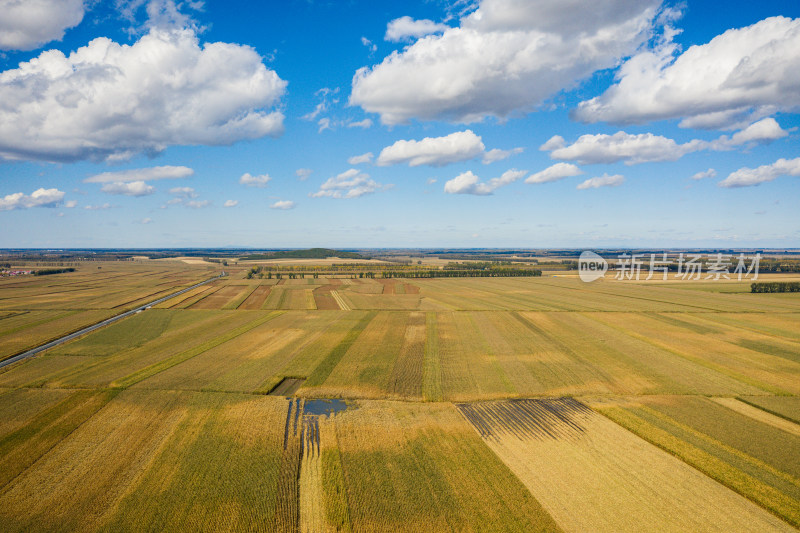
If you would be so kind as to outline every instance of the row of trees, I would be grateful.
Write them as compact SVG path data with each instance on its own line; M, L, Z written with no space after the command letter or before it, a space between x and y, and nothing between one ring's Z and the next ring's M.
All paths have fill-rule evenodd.
M751 284L751 293L771 293L794 292L800 292L800 282L755 282Z
M507 268L496 268L487 270L426 270L404 271L386 271L382 273L383 278L444 278L467 277L537 277L542 275L542 271L537 269Z

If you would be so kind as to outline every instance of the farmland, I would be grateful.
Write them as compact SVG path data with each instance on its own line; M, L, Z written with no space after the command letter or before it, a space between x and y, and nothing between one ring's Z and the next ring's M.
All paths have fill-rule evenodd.
M577 277L546 272L540 277L378 279L323 271L317 276L247 278L249 265L226 268L229 275L31 358L0 368L0 530L69 530L478 531L789 531L800 525L800 294L750 293L747 282L581 282ZM0 359L219 274L210 262L146 261L79 263L76 272L0 280Z

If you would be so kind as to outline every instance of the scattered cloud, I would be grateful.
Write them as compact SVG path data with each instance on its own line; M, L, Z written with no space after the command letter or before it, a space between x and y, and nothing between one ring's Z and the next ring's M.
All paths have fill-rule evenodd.
M771 181L782 176L800 176L800 158L791 159L789 160L782 158L774 163L760 166L754 169L746 167L740 169L732 173L725 179L718 183L719 187L732 188L754 186Z
M68 208L73 208L77 207L78 203L76 200L70 200L65 202L63 207Z
M353 165L368 163L372 161L373 157L373 152L367 152L367 153L355 156L348 158L348 164Z
M369 129L373 125L373 121L368 118L360 121L356 121L347 123L347 128L354 128Z
M184 206L195 209L205 208L211 205L211 202L207 200L184 200L182 203Z
M705 44L690 47L683 53L676 43L668 42L655 49L638 53L624 63L617 74L618 82L601 95L580 103L572 115L583 122L641 123L665 119L682 118L681 127L723 129L733 128L779 111L796 110L800 104L800 77L794 74L800 70L800 20L783 17L771 17L744 28L728 30Z
M571 177L583 174L580 168L575 165L567 163L557 163L539 172L530 175L525 181L525 183L532 184L539 184L557 181L569 177Z
M382 150L377 159L376 163L380 166L385 166L406 163L411 167L426 165L438 167L457 162L469 160L484 154L485 147L480 137L470 130L466 130L441 137L427 137L419 141L413 140L400 140Z
M651 133L631 134L621 131L612 135L604 134L591 134L583 135L573 144L567 146L562 136L554 136L539 148L551 151L550 157L554 159L576 161L582 164L613 163L621 161L628 165L650 162L675 161L687 154L703 150L725 151L744 145L765 144L788 135L773 118L767 118L750 125L729 137L725 135L711 141L694 139L680 145L673 139Z
M295 171L295 175L296 175L299 181L304 181L308 179L313 172L313 170L308 168L300 168Z
M435 178L428 178L426 182L429 185L435 184L437 181L437 179Z
M600 70L616 66L621 58L631 55L651 37L660 0L599 0L589 3L578 0L542 0L535 3L521 0L482 0L477 10L461 18L459 26L446 28L441 35L425 35L401 51L394 51L379 64L359 69L353 77L350 103L380 116L382 123L390 125L404 123L414 118L421 120L448 120L461 123L480 121L487 116L506 117L513 113L532 109L549 97ZM399 23L397 36L410 33L399 30L410 25Z
M83 180L84 183L114 183L140 181L149 181L165 179L177 179L184 178L194 175L194 170L184 166L159 166L153 167L110 172L93 175Z
M85 9L84 0L0 0L0 8L3 14L0 18L0 50L33 50L49 42L62 39L66 30L76 26L82 21Z
M286 82L264 66L258 52L252 47L220 42L201 44L194 30L151 30L131 45L122 45L101 36L66 56L58 50L50 50L0 75L0 158L68 162L88 159L118 161L140 154L155 155L171 145L228 145L238 141L283 133L283 115L278 109L270 111L284 94Z
M367 47L370 52L371 53L375 53L373 52L377 51L377 46L368 39L362 35L361 40L362 44L366 47Z
M149 224L153 222L152 218L146 217L137 221L138 224L145 225Z
M84 209L87 210L93 211L98 210L102 210L111 209L113 206L109 203L105 203L101 205L88 205L84 206Z
M315 92L315 97L319 100L313 111L312 111L301 117L302 119L312 121L316 120L318 116L328 111L332 105L339 102L337 95L341 91L339 87L332 88L324 87Z
M690 178L694 180L699 180L716 177L717 173L715 169L710 168L705 171L697 172Z
M225 209L226 208L230 208L235 207L239 204L239 201L235 200L226 200L224 204Z
M426 19L416 20L408 16L404 16L393 20L388 23L385 36L385 40L393 42L398 42L406 40L410 38L417 39L424 36L443 32L450 28L446 24L436 23L434 21Z
M525 150L521 147L517 147L510 150L494 149L490 150L484 154L482 162L485 164L489 164L506 159L511 156L521 153Z
M134 181L130 182L120 182L106 183L101 187L101 191L108 194L129 196L136 197L151 195L155 192L155 188L142 181Z
M296 205L294 201L284 200L280 200L270 205L270 209L285 210L289 210L295 208Z
M611 135L604 134L588 135L583 135L572 145L556 148L550 153L550 158L571 161L576 161L581 164L612 163L623 161L629 165L646 162L667 161L674 161L681 158L685 154L705 148L707 144L701 141L694 140L684 144L678 144L672 139L650 133L634 135L621 131ZM554 146L558 144L557 140L552 139L543 146Z
M344 199L356 198L392 187L389 185L383 185L371 179L369 175L356 169L350 169L334 177L329 178L326 182L321 185L318 191L309 195L312 197L326 197Z
M526 171L512 169L503 173L500 177L491 179L487 183L480 182L479 177L470 171L465 172L445 183L444 191L449 194L491 195L495 190L518 180L526 174Z
M189 199L197 197L196 191L190 187L176 187L169 190L169 193L177 197L182 198Z
M605 172L603 176L590 178L579 184L576 188L580 190L605 187L614 187L622 185L625 180L623 176L618 174L616 175L609 175Z
M254 176L249 173L245 173L239 178L239 183L251 187L265 187L270 180L271 182L271 177L267 174L260 175Z
M8 211L18 209L24 209L36 207L46 207L50 208L59 206L64 198L65 192L59 190L55 188L48 189L40 188L28 195L21 192L7 195L4 197L0 198L0 211Z

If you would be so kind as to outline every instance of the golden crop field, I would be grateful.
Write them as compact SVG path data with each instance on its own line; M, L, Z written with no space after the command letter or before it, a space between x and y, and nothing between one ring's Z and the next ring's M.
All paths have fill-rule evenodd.
M219 531L792 531L800 522L800 294L749 293L746 282L583 282L570 275L510 278L376 279L334 275L247 279L245 267L233 267L221 278L100 329L0 369L0 531L100 530ZM0 280L0 360L219 274L212 262L145 261L85 263L72 273Z

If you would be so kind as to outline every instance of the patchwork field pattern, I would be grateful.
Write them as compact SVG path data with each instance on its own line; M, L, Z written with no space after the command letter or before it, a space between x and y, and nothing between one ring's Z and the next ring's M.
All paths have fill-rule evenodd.
M0 369L0 531L58 530L413 531L783 531L800 525L800 295L748 294L745 284L580 282L569 277L425 279L313 278L247 279L241 266L223 278L28 359ZM208 266L148 261L81 266L76 273L0 281L0 357L5 357L216 274ZM345 400L335 410L320 409L319 398Z

